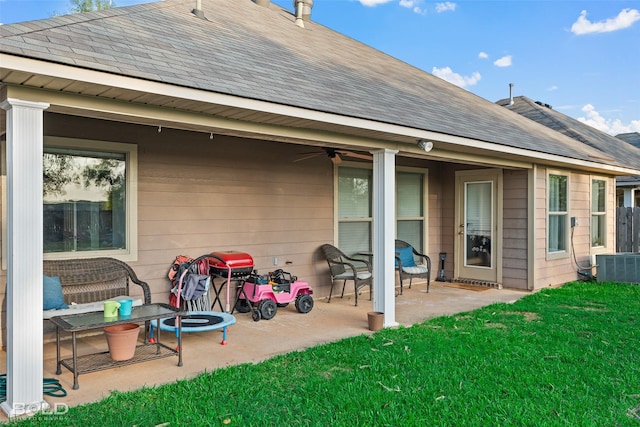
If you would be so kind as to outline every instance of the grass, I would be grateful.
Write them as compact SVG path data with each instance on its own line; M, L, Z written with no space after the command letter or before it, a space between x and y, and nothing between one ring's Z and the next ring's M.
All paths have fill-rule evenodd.
M193 379L132 392L115 392L101 402L71 408L66 415L39 415L10 424L41 426L224 426L425 426L640 426L640 286L610 283L601 284L575 282L556 289L546 289L521 299L513 304L495 304L475 311L433 319L409 328L386 329L372 335L363 335L277 357L258 364L245 364L202 374Z

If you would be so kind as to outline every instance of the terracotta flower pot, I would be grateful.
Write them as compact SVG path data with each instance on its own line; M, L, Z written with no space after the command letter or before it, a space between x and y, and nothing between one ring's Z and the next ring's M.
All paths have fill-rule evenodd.
M131 359L134 356L140 328L138 324L129 323L127 324L123 324L104 327L105 333L111 357L115 361L122 361Z

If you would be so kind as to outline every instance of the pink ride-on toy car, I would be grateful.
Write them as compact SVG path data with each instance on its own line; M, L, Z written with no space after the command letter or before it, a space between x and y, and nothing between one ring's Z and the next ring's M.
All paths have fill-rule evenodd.
M264 319L269 320L276 315L278 307L285 307L293 301L298 312L307 313L312 310L314 303L312 296L313 290L307 282L298 280L289 273L280 269L264 276L259 276L255 273L249 276L243 283L238 292L235 308L239 313L247 313L251 310L253 321Z

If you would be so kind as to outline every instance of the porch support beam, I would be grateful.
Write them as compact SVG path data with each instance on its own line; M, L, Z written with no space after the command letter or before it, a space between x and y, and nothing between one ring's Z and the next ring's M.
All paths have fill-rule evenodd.
M373 151L373 279L374 290L373 295L373 311L384 312L384 327L396 326L395 313L395 184L395 160L396 150L383 149Z
M43 112L50 104L22 100L0 96L0 107L6 110L7 133L6 150L7 250L7 283L6 298L7 312L6 401L0 405L9 417L26 414L48 408L47 402L43 400L43 335L42 324L43 294L43 193L42 183L43 163Z

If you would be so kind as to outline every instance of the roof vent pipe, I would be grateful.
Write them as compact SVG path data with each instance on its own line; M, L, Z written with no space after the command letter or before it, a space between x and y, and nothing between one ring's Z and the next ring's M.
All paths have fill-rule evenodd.
M509 83L509 93L510 95L509 102L508 106L510 106L514 105L513 92L513 88L514 84L513 83Z
M196 0L196 5L195 9L192 10L192 13L197 17L201 19L205 19L205 16L202 10L202 4L201 0Z
M298 27L304 28L304 21L310 21L311 14L311 10L313 6L313 0L294 0L294 7L296 18L295 22Z
M302 12L303 4L302 0L294 0L294 8L296 17L295 22L295 24L301 28L304 28L304 22L302 18Z

